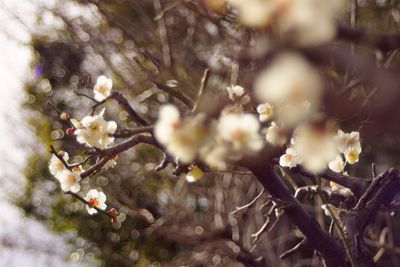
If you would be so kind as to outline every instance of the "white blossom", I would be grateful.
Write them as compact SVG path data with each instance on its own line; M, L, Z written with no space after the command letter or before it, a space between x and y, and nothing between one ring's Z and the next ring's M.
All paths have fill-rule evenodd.
M256 28L262 28L274 26L282 37L296 42L301 45L308 45L317 44L331 40L334 36L336 32L336 18L341 14L345 7L345 1L339 0L332 1L320 0L227 0L238 12L239 21L246 26Z
M290 168L296 167L297 165L302 163L302 161L300 157L297 154L296 150L293 148L288 148L285 154L281 156L279 162L280 166Z
M255 81L255 91L256 95L260 101L271 103L274 107L274 113L277 120L286 127L291 127L306 119L315 112L318 108L322 91L322 82L318 73L305 59L298 55L290 53L280 55L280 56L272 62L271 66L262 72Z
M216 143L211 143L206 146L202 147L200 151L201 158L212 168L214 168L218 170L222 170L226 169L227 165L226 160L228 152L228 150L224 145Z
M231 5L237 9L240 22L249 27L260 28L268 26L275 22L277 17L284 11L286 4L286 0L271 0L267 1L253 0L227 0Z
M206 140L208 136L207 128L204 122L204 114L197 114L196 116L187 118L186 120L182 122L182 126L174 131L166 144L165 143L168 152L177 157L181 161L185 163L189 163L194 160L200 148Z
M348 163L352 165L358 162L359 158L359 156L360 152L357 150L354 149L350 150L345 153L344 153L347 164Z
M222 140L228 143L233 149L233 150L245 152L252 152L260 150L263 146L263 142L261 137L259 133L260 126L259 122L254 115L250 114L227 114L229 115L222 116L219 121L217 127L218 133Z
M179 112L177 108L173 105L168 104L160 107L157 122L155 123L155 127L154 131L155 137L161 144L167 144L176 130L181 127L181 120Z
M106 122L103 117L105 110L104 108L98 115L90 115L85 117L80 121L81 127L74 132L77 137L77 141L80 143L85 144L90 147L96 147L102 149L106 148L114 141L114 137L108 135L116 132L117 124L113 121Z
M328 167L328 163L335 159L337 154L336 146L334 140L334 125L328 122L322 122L318 121L316 122L311 122L301 125L295 129L293 136L293 146L303 161L302 164L308 171L315 173L319 173L323 171Z
M94 96L95 100L100 101L102 101L111 95L111 91L113 84L112 80L102 75L103 76L99 76L93 90L94 90Z
M79 183L81 179L79 170L76 171L64 170L55 177L59 180L61 187L61 189L66 192L69 191L76 193L80 191L81 187Z
M337 143L337 147L338 151L342 153L346 153L350 151L356 151L360 154L362 150L360 140L360 136L359 132L355 131L354 131L350 133L346 133L341 130L338 130L338 132L335 138L335 139Z
M329 162L328 167L333 171L337 173L342 173L344 171L345 163L341 155L337 155L334 161Z
M273 121L266 131L266 140L271 144L275 146L280 146L284 145L287 141L287 137L285 132L283 128L279 126Z
M274 113L274 110L272 105L268 103L264 103L257 106L257 111L259 114L259 119L261 122L265 122L271 119Z
M231 86L227 87L228 95L229 93L229 98L234 102L235 102L239 103L243 105L247 104L250 100L250 98L246 93L243 87L242 87L238 85L234 85L236 86Z
M49 165L49 169L50 173L54 176L58 176L59 173L65 170L66 170L66 168L63 163L57 156L53 154L51 157ZM62 152L62 157L66 163L69 159L69 156L67 152Z
M90 205L86 205L86 208L89 214L92 215L97 213L97 211L94 207L99 208L97 209L105 210L107 206L105 203L106 201L106 196L103 192L95 190L96 189L91 189L86 195L84 198L89 204Z
M339 0L332 1L320 0L291 0L286 2L286 8L279 18L277 24L279 31L284 37L292 40L301 45L310 45L317 44L329 41L334 38L336 31L336 18L344 11L345 5L345 1Z

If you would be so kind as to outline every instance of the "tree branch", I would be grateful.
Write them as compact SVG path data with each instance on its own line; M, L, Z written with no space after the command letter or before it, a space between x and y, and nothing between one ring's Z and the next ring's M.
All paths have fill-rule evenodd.
M283 209L289 218L302 232L308 240L310 245L317 251L319 252L326 266L348 266L348 264L343 247L338 241L330 236L327 232L323 230L314 218L306 210L292 194L287 186L283 182L273 169L273 166L265 166L265 164L252 164L246 167L253 173L271 195L273 197L284 203Z

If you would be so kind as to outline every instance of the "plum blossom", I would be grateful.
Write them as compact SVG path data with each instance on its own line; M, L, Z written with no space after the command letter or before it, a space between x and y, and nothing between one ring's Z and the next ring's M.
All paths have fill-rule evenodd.
M226 160L228 153L228 149L222 144L215 142L210 142L205 146L201 148L200 153L201 158L211 167L219 170L223 170L226 169L227 165Z
M259 114L259 118L260 122L265 122L271 119L274 113L274 110L272 105L268 103L264 103L257 106L257 111Z
M277 125L276 122L273 121L266 131L266 140L271 144L275 146L280 146L284 145L287 141L287 137L285 132L283 128Z
M107 206L105 203L106 201L106 195L102 192L95 189L91 189L86 195L84 198L88 203L90 205L86 205L86 208L89 214L92 215L97 213L97 211L94 207L99 208L97 209L105 210Z
M355 149L348 151L344 154L345 156L346 162L352 165L358 162L359 158L359 156L360 152L357 150L353 150Z
M200 148L206 140L208 136L207 128L204 122L205 118L204 114L198 114L192 117L189 117L183 121L182 126L174 131L169 140L168 143L165 144L168 152L175 156L181 161L185 163L189 163L194 160Z
M70 191L74 193L76 193L80 191L81 187L79 183L81 179L79 169L77 170L72 171L68 170L64 170L55 177L59 180L61 187L61 189L65 192Z
M345 153L352 150L358 151L360 154L362 150L360 140L360 136L359 132L355 131L354 131L350 133L346 133L341 130L338 130L338 132L335 138L337 145L338 151L342 153Z
M341 15L345 8L346 2L341 0L330 1L322 0L283 0L286 4L286 8L279 18L277 24L280 33L285 37L296 42L301 45L309 45L318 44L332 40L336 33L336 18ZM278 2L283 2L280 0L275 0Z
M316 121L312 121L308 123L301 125L295 129L292 142L294 148L303 161L302 164L308 171L315 173L319 173L325 170L330 162L336 158L337 152L336 146L334 140L334 126L331 122Z
M176 130L181 127L182 122L180 116L178 109L174 105L168 104L167 105L161 106L159 110L158 119L155 125L154 133L157 140L164 145L168 143Z
M248 27L261 28L275 26L280 35L301 45L308 45L317 44L331 40L334 36L336 32L336 18L341 14L345 7L345 1L339 0L334 1L318 0L226 0L237 10L239 21Z
M296 150L290 147L289 149L288 147L285 154L281 156L279 162L280 166L290 168L296 167L299 163L300 165L302 161L301 159L297 154Z
M243 87L242 87L238 85L234 85L236 86L231 86L227 87L227 92L228 90L229 97L233 102L237 102L243 105L247 104L250 100L250 98L246 93Z
M237 9L240 22L249 27L258 28L266 27L270 25L276 21L280 14L285 11L287 5L286 0L273 0L269 1L251 0L227 0L231 5Z
M105 121L103 117L105 110L104 108L98 115L90 115L83 118L80 122L80 128L76 129L74 133L77 137L77 141L90 147L94 147L102 149L106 148L114 141L114 137L108 135L115 133L117 125L114 121Z
M49 170L52 175L56 177L60 174L59 173L65 170L66 170L66 168L63 163L57 156L53 154L51 157L49 165ZM69 156L67 152L61 151L63 152L59 152L60 155L62 155L62 157L66 163L69 160Z
M204 122L205 117L204 114L198 114L183 120L180 119L179 113L176 107L171 105L167 105L160 108L159 117L155 125L155 136L158 141L165 146L168 152L176 157L181 161L185 163L191 162L196 156L201 146L204 142L207 136L207 128Z
M260 101L271 103L274 107L274 114L277 120L286 127L292 127L311 116L318 108L322 91L322 82L318 73L305 59L298 55L290 53L281 55L273 61L270 67L260 73L254 84L256 95Z
M344 171L345 163L341 155L337 155L335 159L335 160L332 161L328 163L328 168L337 173L342 173Z
M230 145L233 150L237 151L250 152L254 152L259 150L263 147L263 142L261 137L259 133L260 125L258 121L254 115L250 114L229 114L221 117L218 123L217 129L218 133L222 140Z
M352 164L358 162L360 153L362 152L362 149L360 140L360 136L359 132L354 131L350 133L346 133L340 130L338 130L338 132L336 136L335 135L335 139L337 146L337 148L339 152L344 154L347 163Z
M102 101L111 95L111 91L113 84L112 80L103 75L98 77L95 85L93 90L94 92L94 96L95 100L100 101Z

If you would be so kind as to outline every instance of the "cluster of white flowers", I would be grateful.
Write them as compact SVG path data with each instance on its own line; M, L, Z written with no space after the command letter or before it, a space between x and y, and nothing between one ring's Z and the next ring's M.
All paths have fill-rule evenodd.
M53 154L50 159L49 168L50 173L59 181L61 188L64 192L69 192L78 193L81 189L81 184L80 186L81 177L80 175L83 170L80 166L75 166L70 169L66 167L62 161L55 155ZM90 215L98 212L94 207L104 210L107 208L105 203L106 199L105 193L92 189L86 194L85 199L89 205L85 205ZM69 156L67 152L61 151L63 152L59 152L60 156L64 159L65 163L68 164Z
M343 11L345 7L345 1L339 0L332 1L320 0L227 0L227 2L237 9L239 18L242 23L247 26L257 28L263 28L271 26L278 29L279 33L285 37L295 41L302 45L315 44L328 41L332 39L336 32L336 19Z
M339 173L343 173L345 168L346 164L352 165L358 162L359 156L362 151L359 132L354 131L350 133L345 133L341 130L338 130L337 136L336 134L335 139L338 154L335 159L329 163L329 168L333 171ZM343 155L344 157L345 160L343 160Z
M117 124L113 121L107 121L103 118L105 111L104 107L99 114L85 116L82 120L70 119L70 120L74 127L67 130L68 131L71 129L76 136L78 142L89 147L95 147L100 149L104 149L114 142L114 137L110 136L116 132ZM63 152L59 152L65 162L62 162L56 155L52 155L49 164L49 171L60 183L61 189L65 192L71 192L76 193L80 191L81 187L80 183L81 179L81 174L83 170L81 166L66 167L65 164L68 164L69 157L68 153L61 151ZM90 215L97 213L96 208L103 210L106 210L106 195L102 192L93 189L88 192L84 198L87 203L86 207ZM113 84L111 79L109 79L105 76L99 76L93 89L95 101L103 101L111 95L111 91ZM111 159L103 168L106 169L114 167L116 163L115 159ZM64 121L70 118L68 114L62 114L61 117Z
M346 163L353 164L358 161L358 158L361 151L361 146L358 132L346 133L340 130L336 136L334 130L334 125L328 122L320 123L314 123L310 122L300 126L295 129L291 143L285 154L281 156L279 163L283 167L292 168L301 163L308 171L315 173L319 173L325 170L327 167L333 171L339 173L343 173ZM346 161L343 160L342 153L344 156Z
M63 191L70 191L75 193L80 191L81 187L79 183L81 179L80 174L81 170L79 167L69 170L64 164L56 155L52 155L49 165L49 170L52 175L58 180ZM63 159L68 164L69 156L67 152L62 151L58 153Z
M76 129L75 134L79 143L84 144L90 147L94 147L102 149L106 148L114 142L114 137L108 135L115 133L117 126L117 124L113 121L106 122L103 117L105 111L104 107L99 114L95 115L89 115L85 117L80 121L72 120Z
M160 108L158 120L155 125L154 133L157 140L164 145L169 153L175 156L181 161L185 163L189 163L194 160L197 155L199 149L202 145L207 137L207 128L204 122L204 115L201 114L181 120L178 109L172 105L165 105Z
M156 121L154 133L157 140L166 147L167 151L172 155L178 158L181 162L190 163L199 157L212 167L224 169L226 166L226 160L230 160L239 159L242 155L255 152L261 149L263 145L263 141L260 135L260 123L254 115L240 112L223 112L218 120L210 119L206 124L206 119L204 114L199 114L187 117L186 119L182 120L176 107L171 105L165 105L160 108L158 120ZM244 97L242 88L234 99L239 102Z

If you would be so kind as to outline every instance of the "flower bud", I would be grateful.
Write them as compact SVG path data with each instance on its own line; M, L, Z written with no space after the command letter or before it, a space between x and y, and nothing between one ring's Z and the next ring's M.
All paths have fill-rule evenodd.
M61 120L64 120L65 121L69 119L70 117L68 113L64 112L63 111L60 115Z
M74 134L74 128L71 127L66 129L66 134L71 136L72 135Z
M116 218L118 214L118 211L114 208L110 208L108 211L108 215L109 215L111 219L111 223L114 224L117 222Z

